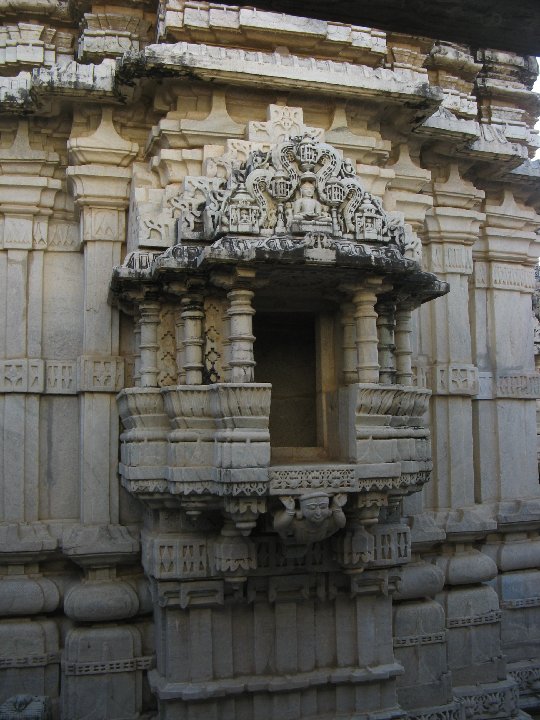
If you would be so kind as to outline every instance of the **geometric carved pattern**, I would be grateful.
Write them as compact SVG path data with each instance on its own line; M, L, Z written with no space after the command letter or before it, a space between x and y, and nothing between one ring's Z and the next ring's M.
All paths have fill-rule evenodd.
M224 316L226 308L222 306L217 298L206 298L204 309L205 316L204 341L204 381L210 383L215 383L223 381L223 360L221 352L217 349L222 346L224 337Z
M447 624L448 629L449 628L474 626L478 625L496 623L500 622L502 615L501 611L497 610L493 610L479 615L454 618L449 618Z
M421 645L445 643L446 641L446 631L422 635L397 637L392 641L395 648L419 646Z
M158 367L159 371L158 382L159 386L162 387L176 384L178 380L177 374L174 312L172 306L166 305L162 307L160 315L160 321L158 333L159 348L158 355Z
M114 673L127 672L131 672L139 670L147 670L152 668L155 660L154 656L143 656L141 657L109 661L105 662L84 662L80 663L72 662L63 662L62 667L65 675L90 675Z
M52 664L60 663L60 654L57 652L49 652L51 653L37 654L33 654L25 656L7 657L0 657L0 669L14 668L43 667Z

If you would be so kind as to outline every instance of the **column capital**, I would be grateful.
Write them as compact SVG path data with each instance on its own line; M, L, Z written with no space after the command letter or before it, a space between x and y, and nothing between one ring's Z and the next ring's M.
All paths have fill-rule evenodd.
M250 289L254 287L256 282L256 270L250 267L236 266L230 271L216 271L211 273L211 282L216 286L224 289L228 291L233 289Z
M132 173L131 168L117 167L105 165L88 164L69 166L66 170L69 185L76 204L80 207L95 207L125 209L129 202L129 189Z
M113 123L113 108L104 106L99 126L92 134L70 138L67 143L70 163L74 166L95 165L123 168L130 166L138 151L139 147L137 143L128 141L121 137L116 130Z
M0 212L5 216L0 235L0 248L25 250L44 249L47 244L48 219L51 214L55 198L62 185L60 180L52 177L59 160L58 153L37 149L30 145L28 120L19 120L15 137L10 147L0 150Z
M66 173L76 204L82 207L91 206L125 209L129 201L129 188L132 172L130 166L138 151L138 144L123 139L117 132L113 123L112 108L104 107L99 127L90 135L70 138L67 144L71 166L67 168Z

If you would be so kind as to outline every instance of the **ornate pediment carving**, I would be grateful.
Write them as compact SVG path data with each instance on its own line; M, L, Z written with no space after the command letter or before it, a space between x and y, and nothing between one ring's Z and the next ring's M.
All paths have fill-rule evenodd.
M223 179L204 183L206 191L196 204L193 195L178 198L176 204L181 210L179 222L179 240L192 241L196 239L211 242L224 235L270 237L278 235L304 236L309 233L321 234L335 240L346 240L364 243L397 243L403 250L405 243L405 228L399 217L385 212L379 199L367 191L358 177L353 163L332 146L320 140L316 135L306 132L273 145L267 150L256 149L250 153L246 161L235 167L231 166Z

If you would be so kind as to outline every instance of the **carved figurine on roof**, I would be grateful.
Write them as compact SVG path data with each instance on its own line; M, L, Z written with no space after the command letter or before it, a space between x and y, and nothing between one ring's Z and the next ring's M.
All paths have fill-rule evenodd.
M350 160L343 158L339 150L308 133L288 139L276 145L267 152L255 150L239 168L234 168L220 188L210 188L205 201L190 211L203 219L204 240L213 241L226 234L245 236L261 236L290 235L298 237L313 233L337 240L376 243L397 243L404 251L405 229L398 218L393 218L383 211L380 201L364 189ZM179 240L183 239L182 227L186 225L186 218L182 217L179 226ZM191 232L186 239L194 240ZM193 227L192 218L189 225Z

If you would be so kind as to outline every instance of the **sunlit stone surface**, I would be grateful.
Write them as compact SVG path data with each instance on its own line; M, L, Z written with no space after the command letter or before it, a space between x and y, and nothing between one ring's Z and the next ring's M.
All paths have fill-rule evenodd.
M540 492L538 482L536 410L540 387L534 351L540 337L535 272L540 207L534 124L539 102L530 89L538 70L534 59L349 25L183 0L110 5L12 0L0 9L0 405L2 488L0 495L0 719L37 718L72 720L329 720L486 720L525 719L540 710Z

